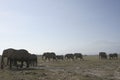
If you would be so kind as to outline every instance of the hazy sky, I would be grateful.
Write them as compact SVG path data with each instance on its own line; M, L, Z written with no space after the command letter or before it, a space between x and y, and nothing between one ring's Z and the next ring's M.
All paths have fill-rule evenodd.
M57 53L55 54L64 54L69 53L80 52L84 54L98 54L98 52L103 51L110 53L108 52L116 52L120 53L120 0L0 0L0 53L1 55L3 50L8 48L23 49L27 49L30 53L41 54L44 52L49 51L53 51Z

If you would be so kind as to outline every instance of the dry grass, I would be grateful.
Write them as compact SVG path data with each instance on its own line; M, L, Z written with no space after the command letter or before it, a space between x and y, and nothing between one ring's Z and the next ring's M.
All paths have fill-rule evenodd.
M68 61L67 60L61 61L42 61L40 57L39 58L39 63L38 67L32 68L31 67L28 71L27 69L23 70L10 70L8 69L0 70L0 80L120 80L120 60L100 60L99 61L98 56L84 56L85 60L84 61L80 60Z

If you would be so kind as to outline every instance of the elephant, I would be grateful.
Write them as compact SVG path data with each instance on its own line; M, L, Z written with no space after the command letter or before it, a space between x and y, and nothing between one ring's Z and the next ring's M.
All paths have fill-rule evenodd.
M30 65L35 66L37 66L37 55L33 54L31 54L29 58L30 62Z
M74 60L74 54L70 53L68 54L66 54L65 57L67 60L70 59Z
M107 55L106 52L99 52L99 59L107 59Z
M29 67L30 61L29 63L30 59L29 61L30 54L27 50L23 49L18 50L10 48L9 49L5 49L3 52L1 60L1 69L5 68L4 67L4 57L7 57L7 62L11 70L12 66L16 66L18 69L18 65L17 62L21 62L20 68L21 67L22 69L23 65L23 62L26 62L26 67Z
M64 56L62 55L56 55L56 59L59 60L63 60L64 58Z
M52 58L52 60L56 60L56 54L53 52L45 52L44 54L43 52L42 59L45 60L49 60L49 62Z
M79 59L78 58L82 60L84 60L83 57L82 53L74 53L74 55L75 59Z
M118 59L118 54L116 53L113 53L109 54L109 59Z

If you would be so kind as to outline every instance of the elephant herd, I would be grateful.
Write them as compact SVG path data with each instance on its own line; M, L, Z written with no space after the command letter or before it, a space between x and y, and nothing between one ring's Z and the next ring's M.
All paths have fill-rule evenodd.
M16 67L18 70L18 68L22 68L24 67L29 68L31 66L37 66L38 61L37 60L37 55L29 53L27 50L23 49L15 50L17 49L10 48L8 49L3 50L3 52L1 58L1 69L2 69L7 66L9 66L10 70L11 69L14 67ZM43 52L42 59L42 60L46 61L46 60L50 61L51 60L55 61L60 60L76 60L74 59L84 60L82 53L76 53L72 54L74 53L70 53L63 55L56 55L55 52L45 52L44 54ZM115 53L110 54L107 56L106 52L99 52L99 59L107 59L109 55L109 59L118 59L118 55L119 54ZM5 64L5 59L7 59L6 62Z
M24 67L29 68L31 66L37 66L37 62L38 64L37 59L37 55L29 53L27 50L23 49L21 49L17 50L12 48L10 48L3 50L3 52L1 58L1 69L2 69L7 66L9 66L10 70L11 69L14 67L16 67L18 69L19 68L23 68ZM42 59L43 60L50 60L48 61L53 60L54 61L66 59L68 60L71 59L71 60L78 59L79 58L83 60L83 55L80 53L70 54L72 53L68 54L64 55L65 56L61 55L57 55L53 52L45 52L44 54L43 52Z
M111 53L107 56L106 52L99 52L99 59L107 59L107 58L111 60L112 59L118 59L118 54L116 53Z
M79 59L84 60L83 57L84 56L80 53L73 53L75 54L70 53L65 55L57 55L53 52L46 52L42 55L42 59L45 60L50 60L48 61L53 60L54 61L61 60L65 60L63 59L70 60Z
M9 49L5 49L3 52L1 59L1 68L2 70L5 66L5 60L4 60L6 57L7 61L6 65L10 67L10 69L14 66L16 66L18 69L18 67L23 68L24 64L24 62L25 62L27 69L30 65L33 66L37 66L37 56L34 54L29 53L27 50L23 49L18 50L10 48Z

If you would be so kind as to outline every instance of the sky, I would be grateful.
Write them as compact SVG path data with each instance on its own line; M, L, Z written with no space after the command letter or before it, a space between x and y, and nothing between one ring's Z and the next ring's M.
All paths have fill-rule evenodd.
M0 54L2 54L3 50L6 49L10 48L19 49L25 49L29 51L30 53L35 54L42 54L45 52L54 52L57 54L61 54L74 53L79 52L85 54L97 54L102 51L103 52L111 53L114 52L120 53L120 0L0 0Z

